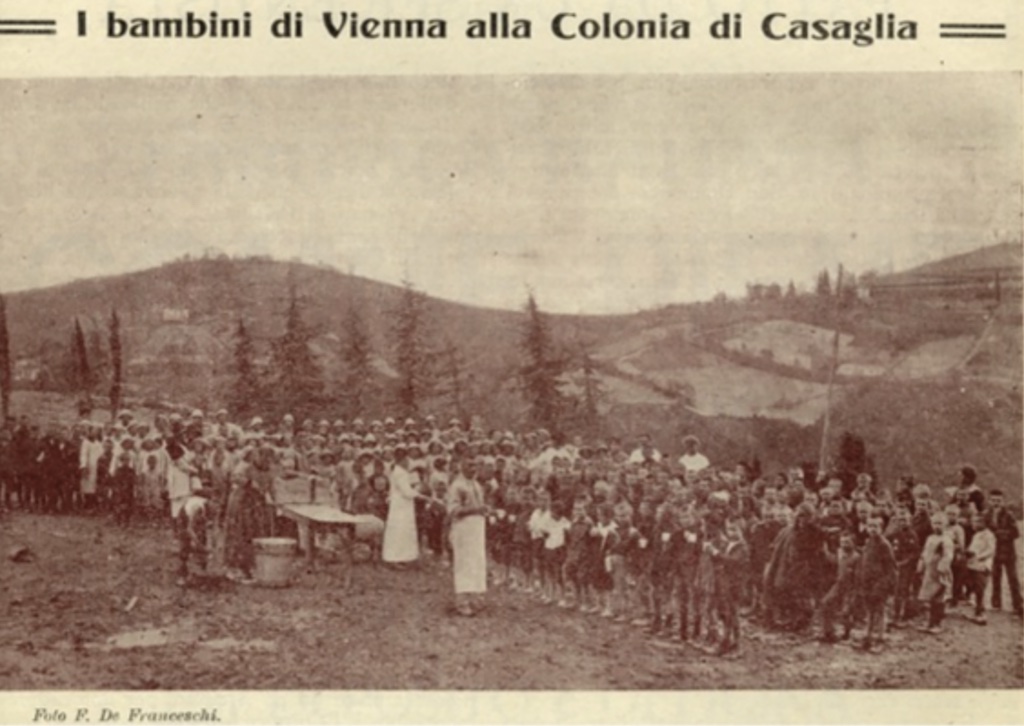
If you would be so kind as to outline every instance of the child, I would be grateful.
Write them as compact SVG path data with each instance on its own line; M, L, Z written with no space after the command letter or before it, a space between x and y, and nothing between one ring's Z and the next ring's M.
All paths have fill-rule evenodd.
M566 553L566 534L572 524L566 516L562 503L558 503L552 507L550 519L547 523L546 534L542 556L542 574L545 590L545 602L557 602L558 606L564 608L568 606L564 593L562 571Z
M613 586L611 607L616 616L614 622L622 622L626 620L630 604L630 593L628 580L629 572L627 561L637 546L640 536L639 532L632 524L632 509L626 501L621 501L614 508L615 523L618 535L617 539L609 555L609 562Z
M563 579L565 587L572 586L575 600L573 604L582 612L586 611L588 607L586 600L586 552L588 540L593 523L586 513L586 506L583 500L574 501L572 521L567 533L566 556L563 571Z
M488 528L490 538L490 544L495 565L495 585L501 585L507 582L511 584L511 543L513 527L508 518L509 510L518 500L517 489L507 484L503 484L500 499L501 505L489 518L494 517L494 522Z
M830 589L823 599L821 605L823 632L819 642L830 644L837 642L835 631L835 622L837 615L842 617L843 625L843 640L849 639L853 617L853 600L856 588L856 577L860 556L855 544L854 535L850 532L845 532L840 537L839 547L835 554L828 553L829 557L835 559L836 567L836 577Z
M652 618L649 631L652 636L670 632L671 614L668 608L672 595L676 571L672 540L679 527L679 512L667 501L661 505L651 544L652 550L650 573L650 595Z
M771 556L772 546L776 538L785 525L776 515L775 505L762 509L762 519L756 522L751 526L749 540L750 555L749 562L753 601L753 613L759 617L765 615L764 590L764 583L765 571Z
M868 652L880 639L884 630L884 613L886 602L896 586L897 566L892 547L882 535L883 529L883 519L878 516L872 516L866 523L868 538L861 555L856 578L857 595L867 614L867 632L860 646Z
M674 548L675 552L679 628L678 634L681 641L686 642L691 634L691 611L693 616L692 636L697 637L700 631L701 621L699 605L695 585L702 546L700 521L690 512L684 512L681 518L681 527L674 537L679 544Z
M960 522L960 509L955 505L949 505L944 510L946 518L945 527L946 534L953 542L954 548L953 561L951 566L952 576L952 583L951 590L947 594L950 605L954 607L958 605L961 598L965 595L967 578L966 559L966 548L967 542L966 533Z
M158 521L162 518L158 515L162 512L162 503L161 494L165 488L165 478L158 467L159 462L156 454L150 453L146 456L144 468L139 477L139 490L142 495L145 517L153 521Z
M592 573L592 581L602 618L613 618L615 614L612 607L612 593L614 586L612 553L617 547L619 540L619 536L616 524L613 519L614 511L610 504L605 503L598 506L598 523L596 527L596 537L600 540L597 546L597 556Z
M632 608L637 616L630 621L631 625L643 627L650 624L649 604L650 572L654 523L652 506L650 500L640 499L637 505L637 517L635 523L637 534L634 547L627 552L627 575L632 581Z
M913 599L913 585L916 565L920 554L921 547L911 523L911 514L905 505L897 505L894 516L885 535L893 549L897 569L896 584L893 603L892 617L889 624L891 628L902 628L905 622L915 615L915 603Z
M131 520L136 484L136 475L133 468L130 454L126 451L122 451L118 456L115 470L111 480L113 495L114 522L121 527L127 527Z
M546 593L548 589L543 566L544 543L548 533L549 526L552 521L551 510L551 495L546 491L540 491L537 506L530 515L528 522L531 540L531 548L533 567L528 593L535 590L540 600L545 603L551 602Z
M449 562L448 554L449 542L445 535L447 515L446 500L448 487L447 474L444 470L443 464L444 460L439 459L443 466L438 466L435 461L435 471L429 474L422 492L429 498L424 501L423 519L424 519L427 550L447 566Z
M523 488L520 501L510 505L508 519L512 529L512 545L513 575L512 589L528 591L532 576L532 566L531 535L529 527L529 518L535 507L535 494L532 488Z
M919 628L923 633L936 634L942 631L941 625L945 615L945 600L952 583L951 569L955 545L945 532L946 518L944 512L936 512L931 519L932 534L926 540L919 560L918 571L921 576L921 586L918 599L928 604L929 610L928 623Z
M918 537L919 542L924 543L932 532L931 522L933 511L933 503L931 497L931 490L927 484L916 484L913 489L912 525Z
M966 553L966 565L968 576L968 595L974 597L974 612L972 621L980 625L986 625L984 602L984 595L992 569L996 548L996 540L995 535L988 527L983 516L978 513L974 513L972 523L974 534Z
M716 538L710 542L710 553L715 571L715 609L721 619L723 627L723 638L719 641L718 654L723 655L738 649L740 628L739 624L738 607L742 592L743 577L749 556L749 551L742 532L742 521L738 515L730 515L726 520L724 528Z
M1022 598L1017 562L1016 540L1021 536L1016 518L1005 505L1003 491L993 488L989 497L988 525L996 538L996 550L993 564L991 598L992 609L1002 609L1002 589L1003 571L1005 570L1012 606L1018 618L1024 616L1024 602Z

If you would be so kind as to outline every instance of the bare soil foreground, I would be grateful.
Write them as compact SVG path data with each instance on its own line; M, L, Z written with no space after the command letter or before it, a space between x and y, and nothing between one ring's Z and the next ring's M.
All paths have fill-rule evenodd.
M174 584L175 547L169 530L143 525L116 531L105 518L14 514L0 522L3 559L0 565L0 689L622 689L1021 688L1024 684L1021 622L1008 612L992 612L988 627L977 626L955 612L947 620L945 632L934 636L904 630L891 632L879 653L865 654L846 644L826 646L807 636L777 635L746 623L740 651L723 659L671 641L652 641L637 628L542 605L517 592L492 592L489 610L472 619L459 619L449 612L449 574L435 563L407 573L357 564L351 591L342 591L340 564L322 563L315 574L301 573L289 589L270 589L234 584L215 576L187 589ZM8 558L15 547L27 547L35 557L20 563Z

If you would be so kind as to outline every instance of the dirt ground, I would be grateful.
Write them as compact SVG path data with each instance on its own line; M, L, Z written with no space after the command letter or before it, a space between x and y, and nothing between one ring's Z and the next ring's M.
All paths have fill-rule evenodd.
M691 646L649 639L639 628L545 606L520 593L498 591L489 595L490 607L476 618L460 619L450 613L450 574L437 563L402 572L356 564L351 591L342 591L341 565L324 561L312 575L301 570L290 588L276 589L239 585L213 576L199 586L182 589L174 583L175 549L169 529L150 525L116 531L105 518L14 514L0 520L0 588L0 688L7 690L84 689L515 689L620 689L1021 688L1024 684L1022 623L1007 611L991 613L988 627L977 626L954 612L943 634L932 637L913 630L893 631L878 653L865 654L845 644L826 647L809 636L773 635L747 623L740 652L722 659ZM7 555L17 546L29 547L34 560L14 562Z

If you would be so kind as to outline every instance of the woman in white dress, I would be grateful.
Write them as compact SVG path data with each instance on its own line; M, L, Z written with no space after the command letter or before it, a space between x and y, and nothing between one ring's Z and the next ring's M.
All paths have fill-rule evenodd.
M418 560L419 555L418 536L415 513L415 499L420 496L414 485L413 478L408 469L408 454L404 448L398 447L395 451L395 464L389 476L389 500L382 547L382 559L385 563L398 564L410 563Z

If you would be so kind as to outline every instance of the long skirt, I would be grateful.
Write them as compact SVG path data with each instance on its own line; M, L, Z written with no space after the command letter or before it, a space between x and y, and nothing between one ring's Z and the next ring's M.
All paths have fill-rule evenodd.
M382 548L382 558L384 562L395 563L411 562L417 560L419 556L419 548L414 501L400 497L394 497L389 504L388 515L385 525Z
M483 516L472 515L451 522L450 537L453 553L454 589L456 594L473 593L485 593L487 585L485 520Z

